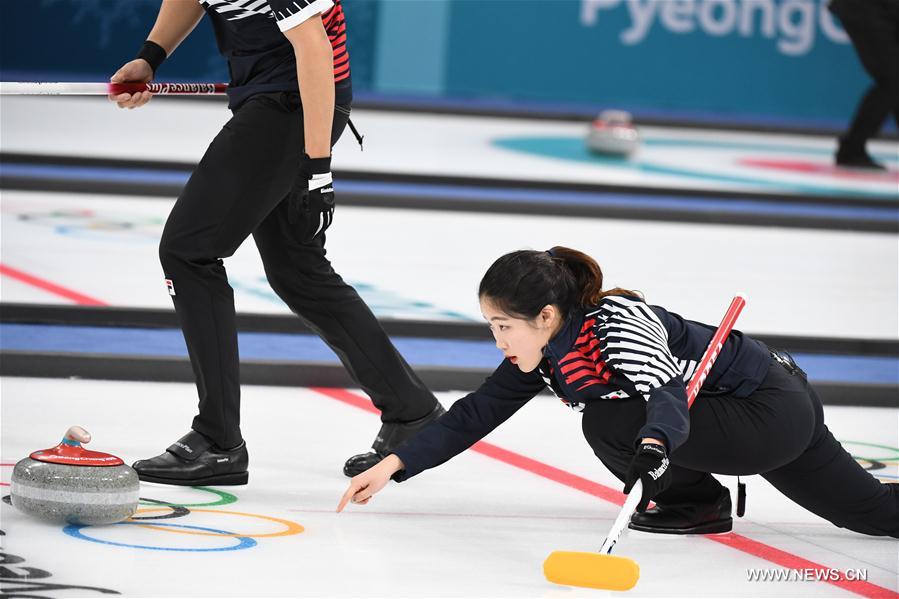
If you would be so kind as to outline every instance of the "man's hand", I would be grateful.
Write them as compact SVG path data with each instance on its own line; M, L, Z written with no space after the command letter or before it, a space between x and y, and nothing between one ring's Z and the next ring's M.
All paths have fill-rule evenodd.
M298 224L300 231L300 238L303 243L309 243L318 235L324 232L333 222L335 206L335 201L330 164L330 157L312 159L305 155L304 162L290 195L288 208L289 212L288 217L290 224Z
M171 0L162 0L156 22L136 58L122 66L109 80L113 83L149 83L154 77L154 72L166 58L172 54L180 44L191 32L199 22L205 13L202 5L197 1ZM109 94L109 100L117 103L118 107L132 109L145 105L153 95L149 92Z
M141 58L129 62L124 65L111 77L110 81L114 83L149 83L153 78L153 70L147 61ZM109 100L115 102L121 108L133 109L144 105L150 100L153 94L149 92L139 92L134 94L126 93L108 95Z
M349 486L340 501L336 511L341 512L350 500L355 504L364 505L368 503L372 496L385 487L394 473L404 469L404 465L397 455L391 454L376 465L351 479Z
M669 468L669 459L664 445L652 442L644 442L640 446L629 467L626 477L624 493L629 493L638 479L642 481L643 492L641 500L636 509L639 513L645 511L651 499L669 487L671 482L671 474Z

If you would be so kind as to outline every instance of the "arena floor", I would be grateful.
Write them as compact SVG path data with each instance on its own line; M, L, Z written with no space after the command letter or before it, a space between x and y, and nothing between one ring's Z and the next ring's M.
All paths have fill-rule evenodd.
M615 593L555 586L543 579L542 562L552 550L596 551L617 512L621 486L593 457L581 435L578 417L549 397L538 397L478 446L440 468L383 491L367 506L351 506L341 514L333 512L348 483L340 471L345 457L365 449L380 423L364 397L355 391L250 387L244 389L242 423L252 462L248 486L198 489L142 484L141 522L107 526L66 527L38 521L0 504L6 567L15 575L34 567L30 577L15 581L4 577L2 590L38 596L81 597L116 592L126 596L544 597L601 596ZM636 561L642 570L638 585L626 594L638 596L741 596L746 597L897 596L897 540L867 537L837 528L791 503L758 476L747 478L747 516L736 520L733 534L677 538L627 531L615 551ZM192 385L8 378L0 379L3 397L2 482L8 484L12 463L34 450L54 445L71 424L83 424L95 437L89 447L118 454L127 461L154 455L186 431L194 410ZM896 481L898 409L827 407L825 416L834 433L854 455L890 464L875 473ZM808 568L824 579L834 567L847 579L830 582L749 580L753 569L783 571ZM152 519L172 512L149 499L187 506L191 513L176 519ZM440 394L446 406L459 394ZM734 492L736 479L721 477ZM223 531L215 535L189 526Z

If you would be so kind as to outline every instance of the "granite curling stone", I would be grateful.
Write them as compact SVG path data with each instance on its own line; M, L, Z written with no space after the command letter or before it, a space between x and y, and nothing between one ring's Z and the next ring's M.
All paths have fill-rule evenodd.
M625 111L615 110L606 110L601 113L591 124L586 140L587 148L593 152L609 156L624 158L628 157L640 147L641 139L638 129L633 125L631 114Z
M21 511L48 521L92 525L116 523L128 519L137 511L139 497L139 479L135 471L116 456L83 448L81 444L90 441L91 435L81 427L73 426L67 432L61 443L54 448L36 451L16 464L12 474L10 488L12 505Z

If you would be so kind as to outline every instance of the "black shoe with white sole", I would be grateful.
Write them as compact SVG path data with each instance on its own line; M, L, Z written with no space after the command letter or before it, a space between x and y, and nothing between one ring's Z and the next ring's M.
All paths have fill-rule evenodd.
M222 449L213 444L211 440L196 431L191 431L174 443L163 453L153 458L135 461L133 467L142 481L185 486L224 485L243 485L248 483L248 454L245 441L231 449Z

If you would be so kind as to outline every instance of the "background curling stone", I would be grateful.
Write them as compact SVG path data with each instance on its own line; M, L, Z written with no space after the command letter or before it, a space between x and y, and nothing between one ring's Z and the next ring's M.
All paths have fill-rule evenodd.
M24 512L48 521L87 524L109 524L125 520L136 512L139 499L139 480L135 471L116 456L84 449L80 444L90 442L90 434L80 427L72 426L59 445L53 448L35 452L15 465L11 479L11 502L14 507Z
M587 146L591 151L609 156L622 157L627 157L638 149L641 141L639 132L633 124L631 114L625 111L617 110L607 110L602 112L591 124L586 141Z

